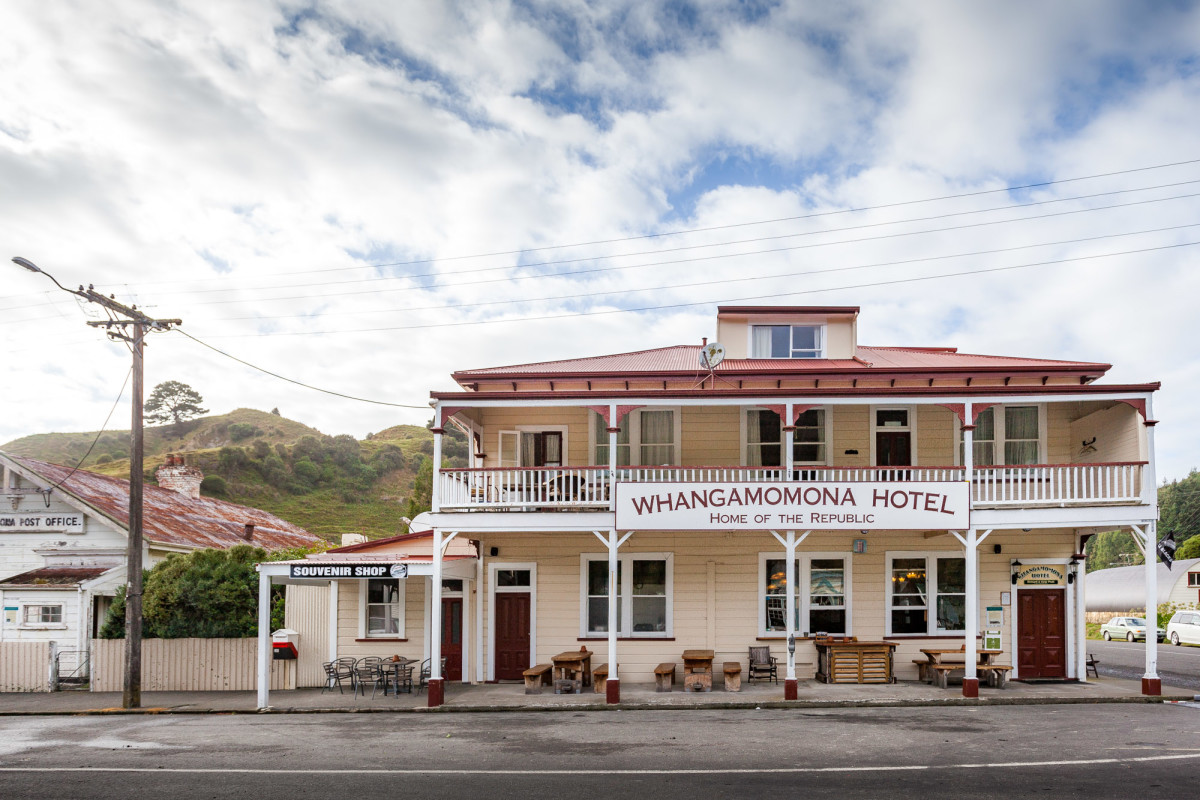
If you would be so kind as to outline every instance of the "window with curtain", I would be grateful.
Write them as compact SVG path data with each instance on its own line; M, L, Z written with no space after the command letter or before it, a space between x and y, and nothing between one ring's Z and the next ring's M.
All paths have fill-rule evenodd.
M617 633L621 636L661 638L667 635L670 629L668 594L671 565L669 559L656 555L627 555L619 557L617 565ZM588 634L606 634L609 630L608 609L608 556L585 556L584 572L586 608L583 629Z
M975 466L990 466L995 464L995 420L994 407L988 407L977 416L973 433L973 458ZM960 439L960 463L965 463L962 453L964 439Z
M966 587L964 558L948 554L907 554L890 558L889 617L889 635L902 634L929 635L962 633L965 628L965 607Z
M674 422L674 412L670 410L641 410L640 415L640 465L670 465L675 463Z
M632 411L622 420L617 437L617 466L639 465L650 466L672 465L676 463L677 446L676 437L676 409L641 409ZM603 417L592 411L594 448L593 453L593 464L603 466L609 463L607 427Z
M1039 449L1038 408L1034 406L1008 406L1004 408L1005 428L1004 444L1006 465L1022 465L1039 463Z
M817 325L759 325L752 328L752 358L819 358L823 356L822 327Z
M753 409L747 411L747 435L746 450L748 466L783 466L781 460L783 433L779 416L774 411ZM793 438L793 461L797 464L826 464L826 452L825 411L821 409L809 409L798 416Z
M395 636L399 634L402 609L401 600L401 585L398 579L369 579L367 583L366 596L366 636L371 637Z
M800 633L819 632L844 634L848 632L847 608L845 591L847 566L847 559L840 557L821 557L805 555L797 558L795 567L797 580L795 604L796 614L795 630ZM762 571L764 582L762 601L764 608L764 633L778 633L786 631L786 607L787 599L786 558L765 557Z
M594 464L604 466L609 464L609 435L607 431L607 424L603 416L592 411L595 448ZM617 435L617 458L616 462L618 466L630 466L630 415L626 415L620 425L620 430Z

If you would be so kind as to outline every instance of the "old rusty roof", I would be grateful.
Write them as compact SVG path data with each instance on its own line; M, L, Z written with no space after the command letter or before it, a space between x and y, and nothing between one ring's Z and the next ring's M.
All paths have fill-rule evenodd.
M143 493L143 536L151 543L188 547L224 549L238 544L250 544L270 551L311 545L323 540L301 528L262 510L206 497L192 498L178 492L146 484ZM48 487L63 483L56 491L63 491L127 529L128 521L129 484L127 480L79 470L74 472L68 467L6 454L14 462L40 477ZM253 526L248 539L246 534L248 524Z
M13 576L0 581L0 586L7 588L68 588L77 586L82 582L99 576L108 571L118 567L108 566L99 567L46 567L33 570Z

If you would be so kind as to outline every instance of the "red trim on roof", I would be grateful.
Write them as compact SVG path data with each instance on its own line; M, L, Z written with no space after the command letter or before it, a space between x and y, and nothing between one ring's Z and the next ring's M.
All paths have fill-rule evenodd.
M790 314L794 315L829 314L848 314L857 315L861 310L859 306L717 306L718 317L723 314L753 315L764 314Z

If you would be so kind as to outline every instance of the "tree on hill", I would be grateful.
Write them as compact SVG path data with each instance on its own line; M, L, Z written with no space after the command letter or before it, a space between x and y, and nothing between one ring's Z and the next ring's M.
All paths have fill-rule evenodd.
M201 407L203 400L202 396L188 385L177 381L167 381L157 385L152 391L144 406L146 421L153 424L177 423L208 413L208 410Z

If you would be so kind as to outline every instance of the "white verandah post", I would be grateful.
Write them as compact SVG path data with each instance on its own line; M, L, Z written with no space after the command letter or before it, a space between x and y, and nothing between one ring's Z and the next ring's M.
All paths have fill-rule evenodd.
M606 684L606 702L613 704L620 703L620 689L617 658L617 640L620 621L617 617L618 579L618 548L634 534L631 530L618 539L618 533L614 528L604 533L593 531L594 535L608 548L608 615L607 635L608 643L608 676Z
M1144 555L1145 567L1146 597L1145 673L1142 679L1142 694L1150 696L1161 696L1161 681L1157 674L1157 564L1158 560L1156 522L1151 521L1142 528L1134 525L1135 538L1139 538Z
M452 532L444 540L441 528L435 526L432 532L433 536L430 603L430 633L429 637L430 665L430 676L428 684L428 707L437 707L444 703L444 682L441 669L442 595L443 558L445 547L457 536L457 532Z
M966 618L965 633L966 646L963 691L963 697L978 697L978 678L976 666L976 638L978 634L978 570L976 529L969 526L964 540L966 581L965 614ZM964 404L963 437L964 450L963 457L964 472L968 485L969 508L973 495L973 432L975 428L973 404L969 401Z
M270 661L272 654L270 624L271 605L270 600L271 577L263 572L259 564L258 632L257 687L257 708L262 709L269 708Z
M784 537L772 530L773 537L785 547L785 611L786 617L785 628L788 643L794 642L796 613L796 547L807 538L811 531L806 531L797 538L795 530L787 530ZM794 649L789 645L785 681L785 700L794 700L798 698L798 684L795 669L795 658Z

